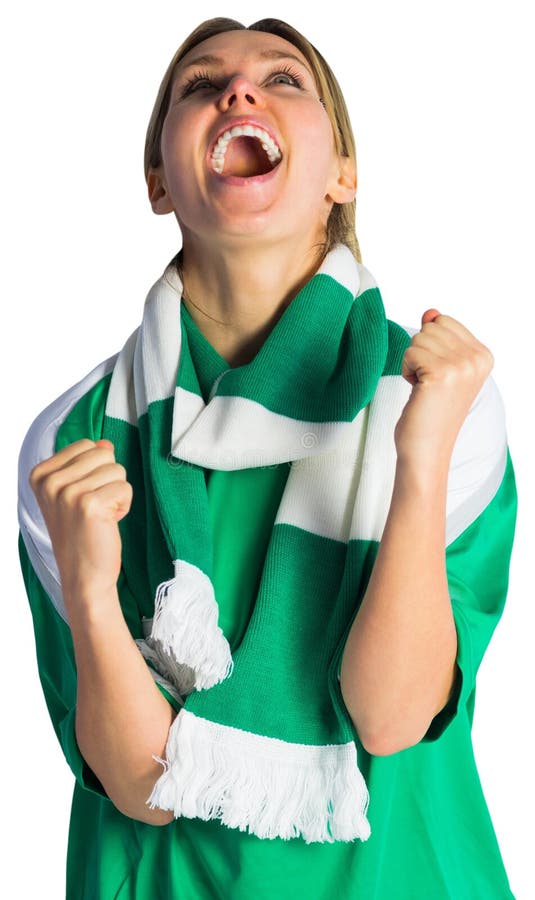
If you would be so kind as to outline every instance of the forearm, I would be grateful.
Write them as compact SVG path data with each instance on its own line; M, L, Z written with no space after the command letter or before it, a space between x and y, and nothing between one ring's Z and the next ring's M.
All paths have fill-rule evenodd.
M343 698L364 746L375 755L385 755L412 745L423 737L433 717L446 704L454 684L457 638L449 594L445 564L445 523L448 465L444 463L425 473L398 461L390 510L368 587L347 639L341 666L340 682Z
M75 651L78 684L76 719L76 736L83 757L99 779L111 800L126 815L154 825L166 824L173 818L170 813L149 808L145 803L162 771L161 764L153 760L153 754L163 758L168 733L176 713L157 688L144 660L128 629L121 610L116 589L107 597L93 598L78 591L76 597L66 597Z

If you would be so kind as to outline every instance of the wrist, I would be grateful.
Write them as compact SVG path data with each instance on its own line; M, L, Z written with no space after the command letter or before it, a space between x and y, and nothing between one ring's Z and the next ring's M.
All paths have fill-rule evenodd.
M102 618L110 615L110 611L116 608L120 609L119 597L116 585L105 584L94 582L82 582L72 583L62 586L64 601L70 623L79 622L88 625L93 622L99 622Z
M441 454L431 457L419 458L412 456L399 455L396 462L395 479L396 485L408 488L413 492L424 494L433 494L441 496L446 494L451 456L450 454Z

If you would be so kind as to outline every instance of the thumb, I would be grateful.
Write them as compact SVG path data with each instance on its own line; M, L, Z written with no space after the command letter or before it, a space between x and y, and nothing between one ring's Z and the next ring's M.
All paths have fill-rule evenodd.
M435 318L441 315L441 314L438 310L434 308L430 308L423 313L422 320L422 326L430 322L433 322Z

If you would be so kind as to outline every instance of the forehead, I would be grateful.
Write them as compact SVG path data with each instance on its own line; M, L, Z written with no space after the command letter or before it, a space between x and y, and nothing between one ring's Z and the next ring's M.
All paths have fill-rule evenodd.
M244 30L236 30L222 33L211 37L199 43L186 54L177 66L175 72L179 73L192 64L203 65L209 64L215 67L242 60L250 60L256 57L260 59L293 58L311 71L306 59L297 47L285 39L273 34Z

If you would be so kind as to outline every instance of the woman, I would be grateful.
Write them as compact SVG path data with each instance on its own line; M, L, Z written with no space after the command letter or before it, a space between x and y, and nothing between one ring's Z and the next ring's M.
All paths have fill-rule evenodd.
M270 18L246 28L230 19L202 23L178 50L163 79L146 137L145 172L153 212L177 215L183 247L148 293L142 324L119 354L98 367L41 414L28 433L20 460L21 559L34 620L41 677L52 719L76 780L68 852L67 897L316 898L503 898L512 897L473 759L471 737L476 672L504 606L516 508L514 480L490 352L459 322L430 308L413 336L385 318L378 287L362 264L354 231L355 152L345 105L333 75L319 53L289 25Z

